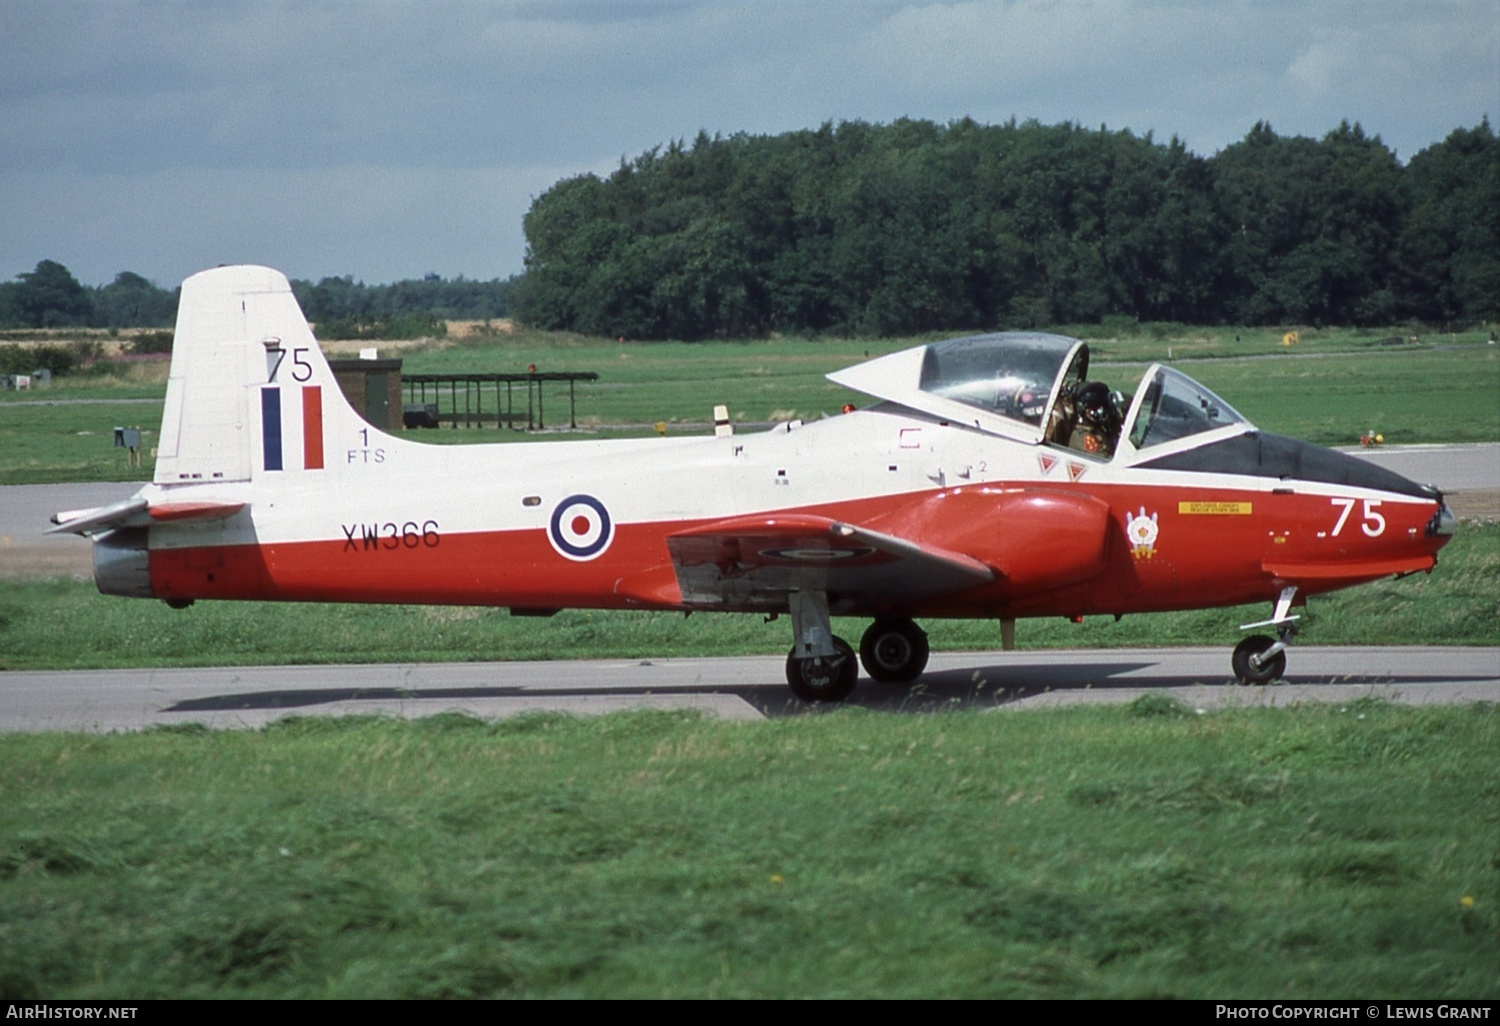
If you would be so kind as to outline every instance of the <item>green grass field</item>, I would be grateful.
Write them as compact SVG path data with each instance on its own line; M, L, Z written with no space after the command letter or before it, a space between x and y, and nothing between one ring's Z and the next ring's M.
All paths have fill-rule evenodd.
M1414 708L1372 703L1201 714L1154 693L1121 708L915 715L844 712L747 724L647 711L583 720L547 714L491 723L451 715L427 720L293 719L256 731L167 730L117 736L7 735L0 745L0 994L9 999L210 997L915 998L1496 998L1500 715L1494 707Z

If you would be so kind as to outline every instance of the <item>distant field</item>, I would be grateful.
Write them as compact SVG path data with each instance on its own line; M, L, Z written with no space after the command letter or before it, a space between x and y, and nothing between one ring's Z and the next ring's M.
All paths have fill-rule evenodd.
M1148 328L1135 337L1092 339L1095 376L1122 390L1131 391L1146 363L1159 360L1177 362L1263 428L1325 444L1350 444L1372 427L1392 443L1500 440L1500 349L1479 332L1410 341L1396 332L1304 331L1297 347L1281 346L1279 330ZM704 430L716 403L726 404L736 422L761 422L835 414L844 403L868 400L824 381L823 374L922 340L783 340L709 343L622 343L565 335L522 332L468 343L406 344L401 351L407 373L523 372L530 363L545 371L595 371L600 380L577 386L579 428L594 434L642 433L665 421L671 433ZM165 388L165 365L132 364L120 371L65 378L49 392L0 393L0 484L145 479L150 471L126 468L122 451L111 448L113 426L143 426L148 450L154 442ZM492 428L412 432L418 440L443 443L517 439L523 433ZM549 424L560 424L568 395L565 386L548 392Z

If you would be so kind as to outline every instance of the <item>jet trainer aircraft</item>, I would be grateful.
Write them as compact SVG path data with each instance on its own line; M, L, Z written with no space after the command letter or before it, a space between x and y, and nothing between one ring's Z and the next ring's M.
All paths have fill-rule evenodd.
M1274 611L1233 651L1232 671L1247 684L1281 676L1305 597L1384 577L1431 570L1455 523L1439 492L1352 457L1258 430L1222 399L1171 367L1152 365L1129 401L1090 378L1087 344L1047 333L1002 333L919 345L827 376L877 400L867 408L812 423L790 422L761 433L690 438L435 446L387 435L359 418L344 398L282 273L264 267L236 266L204 271L183 283L155 477L132 498L104 508L58 513L54 530L92 537L97 587L106 594L162 599L176 608L204 599L473 604L546 615L567 607L788 613L793 629L786 679L802 700L841 701L856 684L855 652L831 631L832 614L870 618L858 655L874 680L914 681L928 662L928 641L916 618L995 618L1010 649L1017 618L1122 614L1270 601Z

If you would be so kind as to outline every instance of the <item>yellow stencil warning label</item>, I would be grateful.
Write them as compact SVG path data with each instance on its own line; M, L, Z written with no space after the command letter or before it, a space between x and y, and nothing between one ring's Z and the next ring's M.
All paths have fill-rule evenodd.
M1214 501L1186 501L1178 503L1178 514L1199 515L1249 515L1253 511L1251 502Z

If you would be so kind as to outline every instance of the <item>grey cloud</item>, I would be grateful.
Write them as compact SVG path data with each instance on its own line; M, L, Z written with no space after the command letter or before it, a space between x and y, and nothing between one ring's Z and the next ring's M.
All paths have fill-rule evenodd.
M1213 153L1265 118L1280 132L1320 135L1345 118L1359 120L1405 157L1494 111L1500 62L1500 11L1491 0L1213 2L1209 0L973 0L959 4L821 0L638 2L148 2L144 0L7 0L0 4L0 187L0 274L58 258L92 282L128 268L167 281L195 269L188 261L234 259L232 242L299 275L351 273L375 282L433 271L485 277L521 269L521 219L532 197L565 175L606 170L619 159L695 133L776 132L843 120L1036 118L1178 135L1198 153Z

